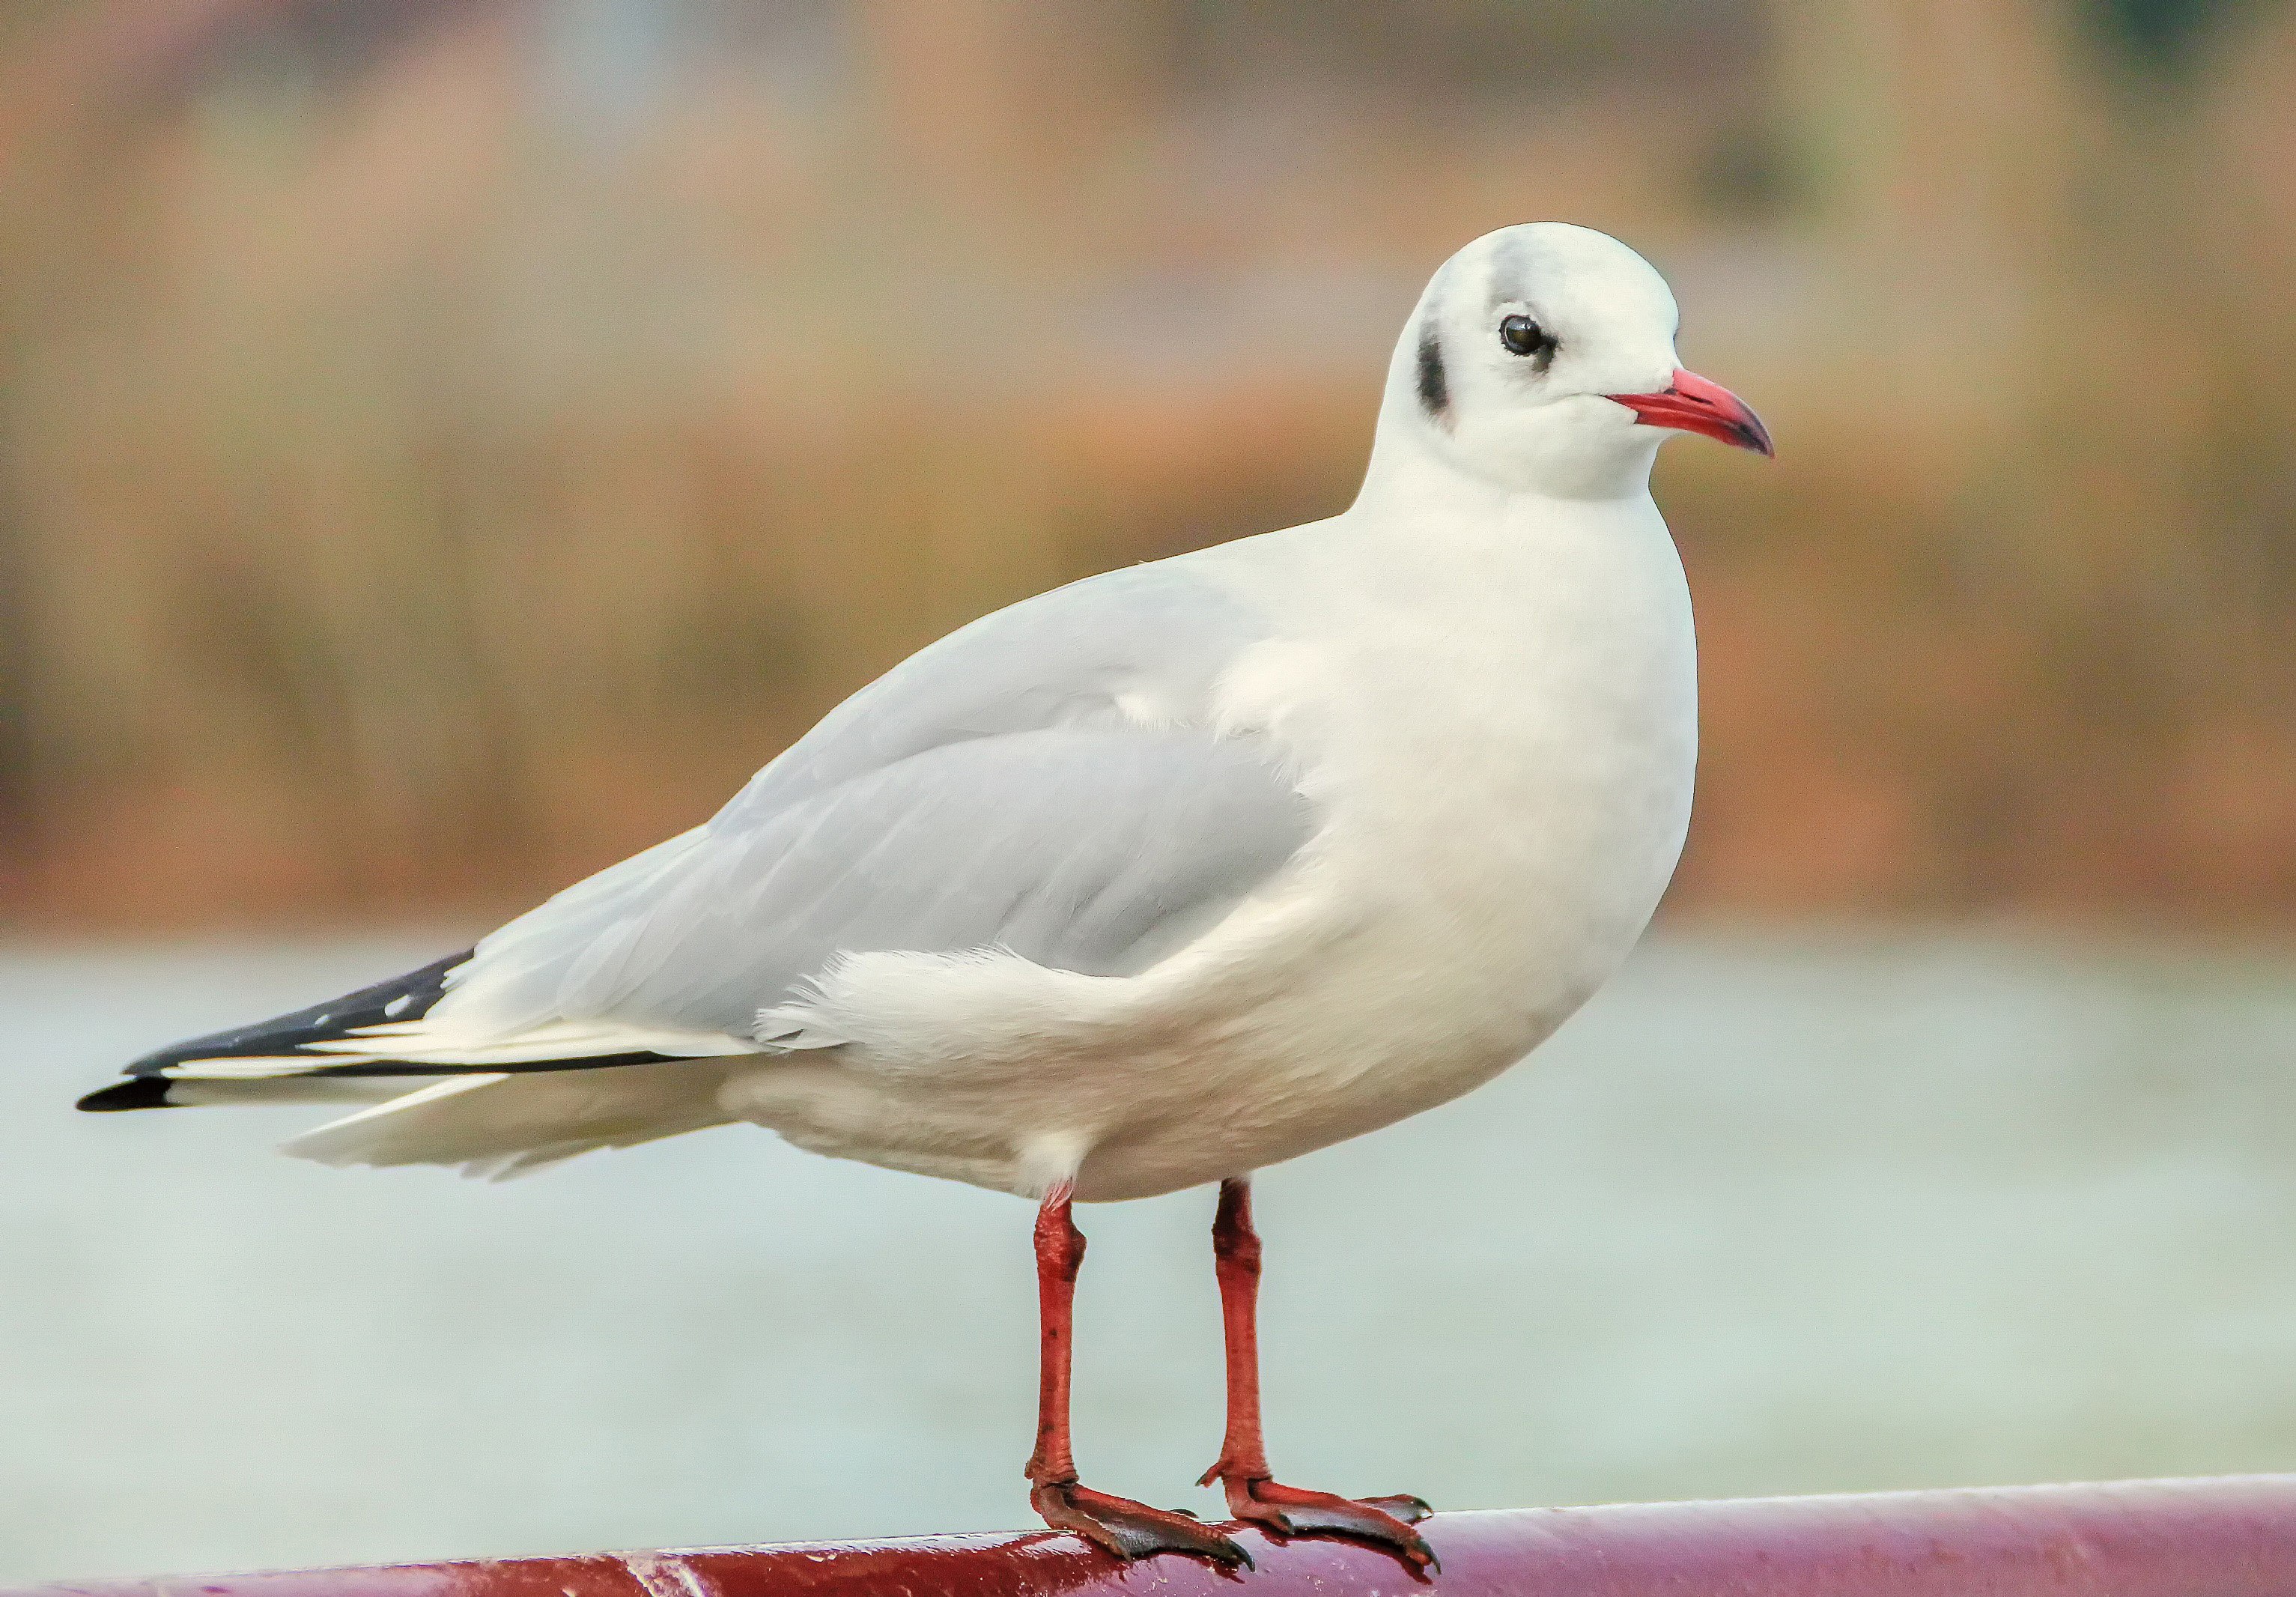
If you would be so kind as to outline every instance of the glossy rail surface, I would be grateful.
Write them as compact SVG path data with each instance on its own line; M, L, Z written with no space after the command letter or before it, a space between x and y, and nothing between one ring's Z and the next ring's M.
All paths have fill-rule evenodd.
M1090 1593L1230 1594L1247 1585L1267 1593L1446 1594L1449 1597L1686 1597L1693 1593L1767 1597L2281 1597L2296 1593L2296 1475L2173 1481L1443 1514L1422 1525L1443 1567L1425 1577L1371 1548L1241 1534L1258 1568L1233 1574L1172 1555L1127 1567L1078 1539L1041 1532L460 1562L54 1585L0 1597L1089 1597Z

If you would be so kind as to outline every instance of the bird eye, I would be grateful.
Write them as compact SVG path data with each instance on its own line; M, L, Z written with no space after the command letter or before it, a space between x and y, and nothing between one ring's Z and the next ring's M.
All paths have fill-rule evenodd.
M1530 357L1553 350L1555 342L1531 317L1514 313L1505 317L1498 325L1501 342L1511 353L1523 357Z

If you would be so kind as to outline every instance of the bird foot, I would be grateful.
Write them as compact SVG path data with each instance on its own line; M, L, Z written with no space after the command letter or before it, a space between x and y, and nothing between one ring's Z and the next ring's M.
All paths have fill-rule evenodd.
M1423 1499L1406 1494L1354 1501L1331 1494L1288 1486L1267 1478L1206 1477L1221 1480L1231 1512L1237 1519L1256 1522L1284 1536L1339 1536L1366 1542L1389 1550L1416 1568L1440 1570L1429 1543L1409 1527L1433 1511Z
M1202 1557L1223 1566L1254 1568L1249 1553L1234 1540L1198 1522L1191 1514L1158 1509L1069 1482L1037 1483L1030 1492L1032 1504L1049 1527L1082 1535L1126 1562L1163 1552L1176 1552Z

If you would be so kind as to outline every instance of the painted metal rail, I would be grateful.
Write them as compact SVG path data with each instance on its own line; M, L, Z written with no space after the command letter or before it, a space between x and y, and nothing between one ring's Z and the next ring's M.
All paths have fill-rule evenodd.
M1127 1567L1076 1537L1034 1533L564 1557L53 1585L0 1597L1236 1597L1240 1585L1271 1597L2296 1597L2296 1475L2095 1485L1444 1514L1420 1526L1441 1558L1440 1572L1423 1576L1379 1551L1328 1542L1277 1543L1244 1530L1258 1568L1231 1573L1172 1555Z

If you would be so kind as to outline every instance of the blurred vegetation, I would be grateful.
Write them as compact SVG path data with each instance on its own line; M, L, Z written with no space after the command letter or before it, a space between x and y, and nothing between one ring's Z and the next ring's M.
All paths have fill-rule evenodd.
M2289 7L2231 0L19 0L0 17L0 909L30 923L129 926L505 908L695 820L837 697L949 625L1071 576L1338 510L1353 491L1388 345L1432 265L1488 226L1560 216L1619 233L1667 269L1685 308L1685 357L1761 407L1784 451L1776 468L1683 445L1660 467L1702 606L1709 747L1682 903L1761 912L2037 910L2259 921L2296 906L2296 31Z

